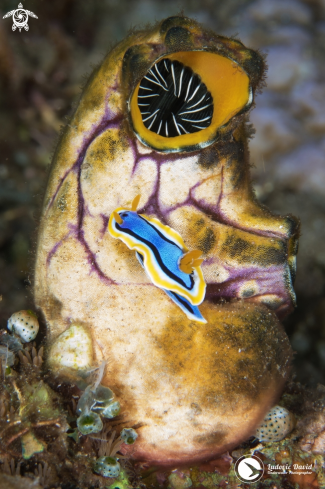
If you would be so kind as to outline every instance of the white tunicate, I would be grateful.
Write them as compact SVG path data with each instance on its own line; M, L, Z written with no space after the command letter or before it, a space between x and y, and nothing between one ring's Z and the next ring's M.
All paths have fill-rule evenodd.
M120 473L120 465L116 458L117 457L106 457L102 456L104 457L99 457L96 461L94 468L94 471L98 474L102 475L104 477L111 477L109 478L117 477Z
M94 399L98 405L99 406L104 405L113 400L114 396L113 392L107 387L100 385L99 384L95 391L94 389L93 391L94 395Z
M264 443L279 441L286 437L293 429L295 424L293 415L285 408L278 406L274 406L269 412L264 419L262 423L257 430L255 434L256 438L258 438L260 442Z
M92 385L87 386L84 392L80 398L77 407L77 414L80 414L89 410L96 412L100 415L108 418L112 418L116 416L119 412L120 408L118 401L113 402L114 395L112 391L107 387L103 386L100 384L94 389Z
M13 314L9 319L7 324L8 330L16 335L20 338L22 342L26 343L34 340L36 337L39 330L39 325L38 320L36 316L32 311L23 310Z
M90 411L87 411L83 413L77 418L77 426L79 430L83 435L87 435L91 433L96 433L100 432L103 428L103 424L101 419L99 415Z
M50 348L49 355L49 365L53 373L57 373L69 370L82 372L89 371L93 363L93 358L94 354L93 349L93 342L88 328L83 325L77 323L71 325L68 329L62 332L54 341Z
M123 442L127 444L133 444L138 436L138 435L134 429L132 428L124 428L121 432L120 436Z

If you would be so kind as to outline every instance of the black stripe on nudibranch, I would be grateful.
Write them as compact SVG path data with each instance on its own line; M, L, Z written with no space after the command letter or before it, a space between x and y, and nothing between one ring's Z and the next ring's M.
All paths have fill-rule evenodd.
M173 280L188 290L193 290L195 283L192 274L188 275L190 282L190 287L179 277L166 267L162 259L159 251L157 247L151 242L147 240L142 236L127 228L122 228L116 221L115 225L116 229L121 232L127 234L131 236L148 247L152 251L159 266L164 273ZM162 239L176 246L175 243L170 242L168 239L153 226L152 227ZM145 220L147 224L151 224L146 220Z
M150 226L153 231L162 239L170 244L174 246L182 251L182 250L178 244L177 244L173 241L169 239L155 226L149 221L146 219L145 219L140 215L138 215L139 218L146 223L146 225Z
M185 308L189 313L194 314L195 314L195 311L192 305L185 299L178 294L172 291L169 291L165 290L167 294L171 296L175 302L176 301L181 306ZM143 255L136 251L138 259L140 262L143 267L144 265L144 260Z
M138 214L138 218L145 222L147 226L148 226L162 239L171 245L173 245L174 246L182 251L181 247L173 241L167 238L165 234L164 234L154 225L149 221ZM127 211L126 213L121 213L120 216L122 219L127 215ZM123 230L126 228L122 228Z
M189 319L195 320L201 322L206 322L197 306L193 306L188 300L184 298L180 295L172 291L165 289L163 289L166 293L185 313ZM136 251L136 255L138 260L144 269L144 258L142 254Z
M194 73L192 69L177 61L166 58L153 65L141 81L138 94L138 104L141 114L143 123L146 128L164 137L173 137L197 132L210 126L213 114L213 98L198 74Z
M195 314L195 312L193 308L189 302L183 298L178 294L177 294L172 291L168 291L170 295L172 295L176 301L178 301L186 310L192 314Z

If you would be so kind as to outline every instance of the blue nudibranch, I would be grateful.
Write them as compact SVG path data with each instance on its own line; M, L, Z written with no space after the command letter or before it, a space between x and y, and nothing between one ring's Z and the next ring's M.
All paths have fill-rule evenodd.
M110 216L108 228L111 236L121 240L131 249L136 251L136 256L154 285L164 290L173 301L181 308L188 318L205 324L206 321L201 314L197 306L203 302L205 295L206 285L200 265L204 261L198 257L202 254L199 250L188 251L181 236L174 230L168 226L161 223L158 219L138 214L136 210L140 197L138 195L133 201L131 210L124 208L117 208Z

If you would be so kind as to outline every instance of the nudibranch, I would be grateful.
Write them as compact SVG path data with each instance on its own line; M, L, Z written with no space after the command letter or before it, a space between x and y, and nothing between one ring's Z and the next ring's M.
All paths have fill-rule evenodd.
M131 210L123 208L118 208L111 214L108 227L110 235L115 238L122 240L131 250L135 250L137 257L153 284L164 290L167 294L184 312L190 319L205 323L206 321L201 314L197 306L204 300L206 287L201 267L203 260L199 258L202 253L198 250L188 251L182 238L177 232L168 226L163 224L156 218L151 218L144 215L137 215L136 209L140 196L137 196L133 201Z
M189 18L176 16L164 20L149 28L135 31L119 43L95 70L84 89L79 104L64 131L54 157L44 202L37 247L34 291L36 303L48 327L48 365L55 374L75 378L109 358L109 366L101 382L114 391L127 418L121 428L139 426L136 444L122 448L133 458L148 464L175 465L211 460L252 436L281 393L289 372L292 353L289 342L280 321L295 306L294 279L300 222L294 216L276 216L257 201L251 185L248 140L251 132L247 125L256 92L264 83L265 61L259 53L247 48L238 40L217 35ZM136 213L131 204L141 193L141 207Z

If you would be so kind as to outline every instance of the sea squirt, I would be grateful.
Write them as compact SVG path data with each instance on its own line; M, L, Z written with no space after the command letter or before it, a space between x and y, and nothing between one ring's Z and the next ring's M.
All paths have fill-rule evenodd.
M150 28L134 32L116 46L94 71L84 89L79 104L64 131L54 156L45 197L38 240L34 290L36 303L47 324L50 345L48 363L55 373L73 377L98 365L104 358L109 361L102 383L112 389L127 416L125 428L136 427L138 436L135 444L122 448L134 459L156 464L171 465L213 459L252 435L280 394L290 369L291 347L279 320L294 308L295 300L293 287L299 223L293 216L276 216L257 202L252 189L249 171L248 139L250 131L247 125L249 110L253 107L255 94L263 82L265 64L260 54L245 47L240 41L216 35L191 19L181 16L169 18ZM130 209L135 198L141 193L141 206L137 212L168 226L181 236L188 250L200 250L206 293L199 310L207 323L192 320L161 288L154 285L132 251L119 239L113 239L108 230L109 219L120 206Z
M274 442L279 441L286 437L295 427L295 419L292 413L285 408L280 406L276 405L268 412L264 419L262 424L257 428L255 435L259 440L262 443Z

